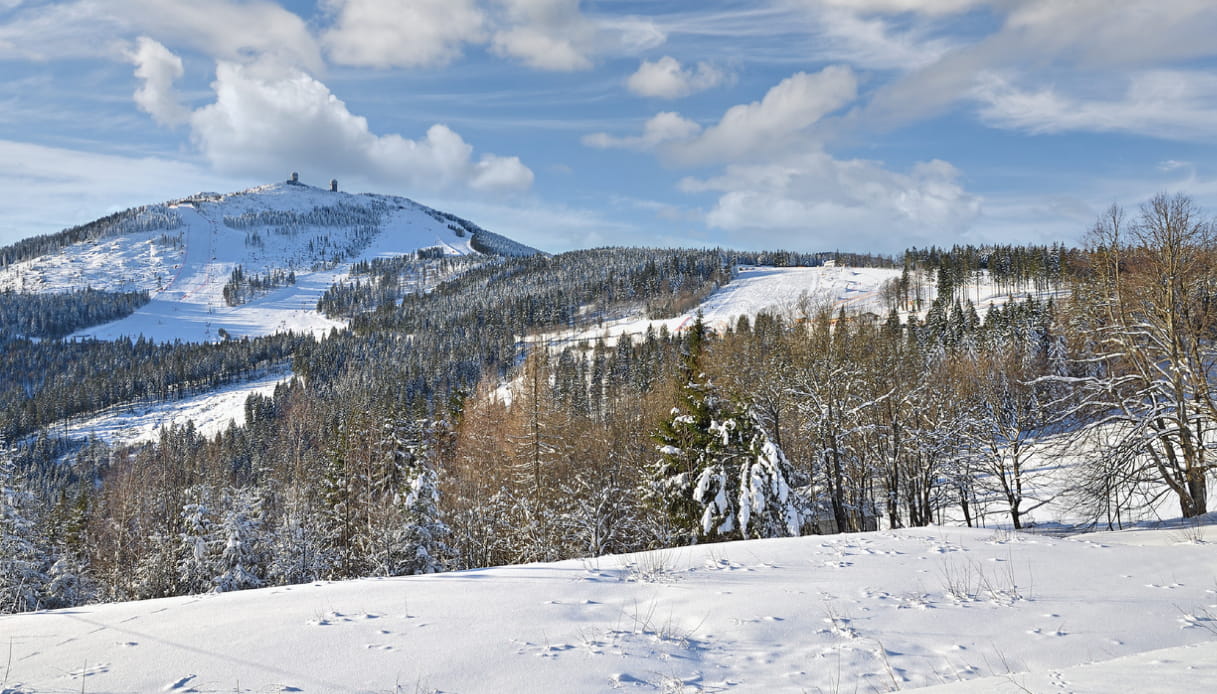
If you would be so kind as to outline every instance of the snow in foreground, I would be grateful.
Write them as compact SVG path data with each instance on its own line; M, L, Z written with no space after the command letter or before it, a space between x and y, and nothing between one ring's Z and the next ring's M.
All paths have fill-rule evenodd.
M1122 533L1062 539L975 529L932 528L711 545L620 557L490 569L421 577L375 579L87 607L0 618L0 644L12 644L0 688L19 692L354 691L534 692L543 691L887 691L946 685L943 691L1204 692L1217 680L1217 554L1200 531L1163 530L1135 532L1137 544L1122 544Z

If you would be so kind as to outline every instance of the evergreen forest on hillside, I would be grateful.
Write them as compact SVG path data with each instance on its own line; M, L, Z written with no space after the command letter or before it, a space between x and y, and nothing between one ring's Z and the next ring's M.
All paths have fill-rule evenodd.
M1027 464L1051 436L1080 456L1068 494L1091 523L1110 528L1167 496L1185 518L1206 513L1213 472L1217 351L1217 237L1187 197L1162 195L1130 215L1113 206L1097 223L1085 247L1003 246L912 249L899 258L855 255L613 248L456 261L419 256L366 264L326 294L317 308L352 324L321 339L288 334L204 344L59 340L71 330L132 312L146 296L87 293L37 301L0 295L5 317L0 333L0 613L350 577L397 575L627 552L699 542L928 525L955 514L971 525L994 521L1024 528L1042 501L1024 493L1040 470ZM859 314L804 298L782 313L765 313L716 332L695 319L684 330L572 342L551 338L642 309L653 319L682 315L732 279L741 265L813 265L828 261L899 269L882 291L887 315ZM245 405L246 423L209 440L188 426L165 428L152 445L122 446L60 439L55 424L98 410L182 397L290 364L295 378ZM980 313L966 289L981 276L1026 297ZM233 301L288 278L233 276ZM24 258L47 242L0 250L0 258Z

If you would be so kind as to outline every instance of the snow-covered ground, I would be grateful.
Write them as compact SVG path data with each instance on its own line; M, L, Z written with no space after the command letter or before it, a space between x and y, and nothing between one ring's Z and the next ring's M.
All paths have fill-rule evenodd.
M541 337L557 344L605 338L610 342L623 333L637 337L644 334L649 326L657 331L665 325L670 332L681 331L692 322L700 310L706 324L717 331L734 325L741 314L752 318L763 311L797 319L805 311L828 307L835 312L843 307L850 314L872 314L882 319L890 311L880 292L885 282L900 279L901 270L882 268L856 268L841 266L802 267L740 267L731 282L715 291L699 306L677 317L663 320L649 320L640 314L604 323L593 328L552 333ZM1029 296L1028 291L1012 297L984 275L960 288L960 298L971 300L982 316L989 307L1003 305L1011 299ZM923 279L923 313L937 294L933 282ZM901 312L901 318L907 318L907 312Z
M0 660L0 688L17 692L277 692L605 692L618 690L648 692L879 692L943 686L940 691L1205 692L1217 682L1217 553L1212 545L1167 529L1063 539L979 529L929 528L861 534L728 543L632 555L405 578L374 579L76 608L0 618L0 644L11 651Z
M200 435L210 439L227 429L231 423L245 425L244 405L248 397L255 394L270 396L278 384L290 379L291 373L285 370L256 379L223 387L202 395L179 400L117 406L83 419L73 419L61 429L57 426L56 431L74 439L96 438L114 444L131 444L157 440L162 427L192 422Z

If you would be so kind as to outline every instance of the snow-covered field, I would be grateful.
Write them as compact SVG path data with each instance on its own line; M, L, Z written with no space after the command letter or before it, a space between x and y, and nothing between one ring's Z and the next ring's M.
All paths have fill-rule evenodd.
M157 440L163 427L193 422L196 431L208 439L226 430L233 421L239 426L245 423L244 405L248 397L255 394L270 396L278 384L290 379L290 371L284 370L252 380L220 388L205 394L180 400L117 406L100 413L68 422L63 429L55 428L70 438L79 439L96 438L111 444L130 444Z
M803 311L828 307L835 311L843 308L850 314L870 313L883 319L889 311L880 291L886 281L899 279L901 270L882 268L856 268L840 266L815 267L741 267L732 281L714 292L699 306L677 317L663 320L649 320L640 315L606 322L594 328L548 334L542 338L557 344L605 338L611 343L615 337L626 334L637 337L644 334L649 326L657 331L664 325L671 332L679 331L690 325L700 310L705 324L718 331L733 325L742 314L751 318L762 312L773 313L792 318L799 318ZM991 306L999 306L1014 298L1029 295L1025 292L1011 298L985 275L961 288L960 298L972 300L981 316ZM927 282L923 288L924 310L937 294L933 282ZM907 312L901 312L901 318L907 318Z
M78 608L0 618L1 690L16 692L593 692L621 690L647 692L879 692L945 686L941 691L1206 692L1217 679L1217 526L1208 532L1161 529L1063 539L979 529L935 528L717 544L634 555L406 578L372 579Z

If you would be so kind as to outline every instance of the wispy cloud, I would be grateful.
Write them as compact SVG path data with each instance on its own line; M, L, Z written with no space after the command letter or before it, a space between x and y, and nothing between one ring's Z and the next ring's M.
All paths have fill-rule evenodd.
M995 127L1039 133L1088 132L1122 132L1175 140L1217 140L1213 125L1217 120L1217 75L1207 72L1158 70L1135 73L1127 78L1127 88L1119 98L1092 98L1066 93L1054 87L1020 88L1010 79L995 73L983 74L971 95L980 103L979 113L983 121Z

